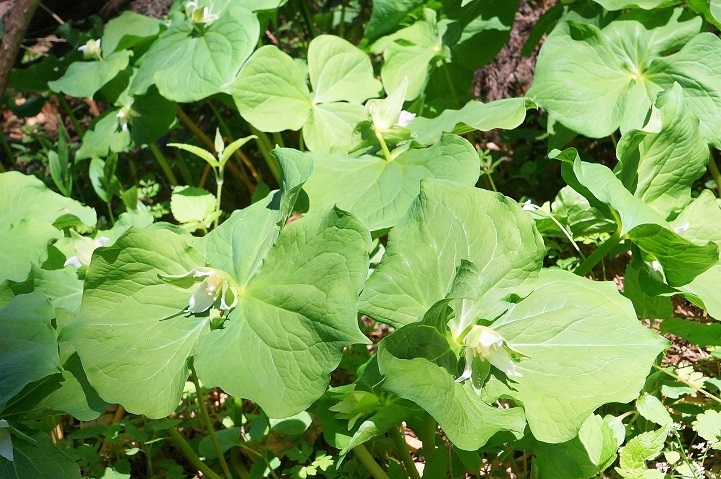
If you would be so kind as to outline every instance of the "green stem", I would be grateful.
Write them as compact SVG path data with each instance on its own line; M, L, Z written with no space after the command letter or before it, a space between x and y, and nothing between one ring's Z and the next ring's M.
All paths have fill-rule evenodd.
M249 479L250 476L248 471L244 464L242 463L240 455L240 449L236 447L231 450L231 465L238 476L242 479Z
M429 413L424 413L424 415L420 439L423 445L424 456L428 458L435 448L435 438L437 430L437 423L433 417Z
M167 159L160 150L155 143L150 143L149 146L150 149L156 159L171 185L176 186L179 184L173 172Z
M497 188L492 178L492 175L490 171L486 170L484 172L489 181L491 187L494 192L498 192Z
M185 162L182 158L177 158L176 165L180 171L183 180L186 185L193 185L193 176L190 170Z
M384 154L386 161L389 162L393 161L393 159L388 147L380 131L375 130L375 134L380 144L382 150Z
M266 133L261 131L249 124L252 133L258 137L256 141L261 152L273 176L279 185L280 182L280 167L278 162L272 154L270 153L272 149L272 145Z
M274 132L273 134L272 132L272 137L275 144L283 148L285 145L284 141L280 133L278 132Z
M14 157L12 150L8 142L4 131L0 130L0 142L10 164L12 166L14 163L13 159ZM3 164L0 160L0 172L4 172L7 170Z
M106 203L109 215L109 218L111 222L111 224L114 224L115 222L114 215L112 209L111 202L107 202L109 203Z
M226 479L232 479L232 475L230 471L223 452L214 430L213 425L208 414L202 394L202 390L195 370L191 359L189 362L190 364L191 377L196 389L196 398L202 421L205 423L211 442L215 449Z
M654 368L668 375L678 381L690 387L704 395L709 398L721 404L721 398L714 395L703 389L696 386L692 383L683 379L677 375L665 369L653 364Z
M316 34L312 19L312 15L309 8L307 0L299 0L298 2L301 7L300 9L305 23L307 27L309 35L311 39L315 38Z
M410 479L421 479L412 457L409 451L404 438L398 427L392 427L388 432L389 435L393 443L400 460L403 464Z
M65 111L69 118L79 138L82 139L85 133L84 129L76 118L72 108L63 95L57 95L59 102Z
M176 428L170 428L168 431L170 438L177 448L188 461L191 465L210 479L222 479L222 477L217 474L204 463L193 450Z
M575 269L574 273L580 276L583 276L589 273L612 249L620 243L621 237L621 229L619 228L616 232L605 241Z
M453 99L455 103L455 106L459 107L460 103L458 95L450 73L449 67L449 63L445 63L441 68L443 68L448 85Z
M363 465L371 474L375 479L390 479L386 473L374 459L363 445L358 445L352 449L354 453L358 459Z
M717 186L717 192L718 196L721 196L721 174L718 167L712 154L711 154L709 158L708 165L708 169Z
M217 228L219 223L219 214L218 214L221 210L221 198L224 181L224 169L222 165L216 172L216 183L217 187L216 202L216 217L214 221L214 228Z

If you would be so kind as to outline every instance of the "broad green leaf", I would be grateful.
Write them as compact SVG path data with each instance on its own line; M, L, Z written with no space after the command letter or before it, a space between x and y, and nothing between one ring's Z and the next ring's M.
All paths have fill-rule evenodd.
M366 155L356 158L339 154L330 155L317 153L313 155L314 173L304 187L311 201L311 210L329 207L335 204L358 215L368 226L371 231L392 227L400 221L419 192L422 179L444 179L472 187L478 179L480 170L479 158L475 150L465 139L447 134L439 142L428 148L410 149L389 162L382 158Z
M601 29L593 25L568 22L561 22L549 36L540 52L534 83L527 95L563 124L577 132L590 137L605 137L620 127L622 132L641 127L648 111L658 92L672 89L674 82L680 83L688 108L699 118L704 139L716 145L721 144L718 132L721 125L721 94L721 67L720 40L713 34L699 34L703 19L685 13L680 9L672 10L655 10L652 16L641 10L631 10Z
M32 265L38 265L44 262L48 256L48 247L50 243L62 237L62 233L50 224L29 219L28 221L20 220L13 224L3 223L0 227L0 236L4 239L0 244L0 262L3 266L0 272L0 281L8 280L18 282L23 280L27 277Z
M217 93L230 93L230 85L235 79L241 67L256 46L259 34L259 24L254 14L244 8L232 6L209 5L213 12L219 14L219 19L202 28L200 34L195 30L192 22L182 13L178 11L174 12L170 28L160 36L141 60L140 69L131 86L132 94L144 94L150 86L155 84L162 96L172 101L185 102L197 101Z
M666 319L672 317L674 308L670 297L657 289L657 281L654 281L651 276L653 273L643 261L640 257L634 257L626 268L624 275L624 289L623 294L632 301L637 314L642 319Z
M407 78L408 82L408 88L406 94L406 100L413 100L421 94L427 82L432 60L440 58L450 58L450 52L444 48L442 37L446 27L438 24L436 11L426 8L423 12L423 17L410 26L381 39L371 46L372 53L383 53L384 61L381 72L384 89L388 92L393 91Z
M338 150L344 152L352 148L353 130L358 123L368 118L368 114L363 106L359 104L340 102L322 104L314 104L306 123L303 127L303 137L309 150L314 151L329 151Z
M109 109L96 119L83 138L82 144L76 155L76 160L95 157L105 158L110 153L118 153L127 151L132 145L139 146L151 143L168 133L175 120L175 104L162 97L153 86L147 93L133 97L125 95L121 95L117 103L118 108Z
M650 255L660 263L669 286L680 286L690 283L694 278L718 262L718 247L710 242L702 246L693 244L675 232L663 218L640 199L635 197L626 189L618 178L606 166L581 161L576 150L568 149L563 152L555 152L550 156L563 160L562 174L567 183L587 198L591 205L602 211L607 218L616 220L621 237L627 237L646 253Z
M76 268L71 266L53 270L43 269L37 266L33 266L31 276L34 283L35 290L41 292L50 300L51 304L55 309L60 308L75 313L79 311L82 297L83 283L78 277Z
M72 215L76 220L72 225L84 224L88 226L94 226L96 222L96 214L92 208L83 206L78 202L62 196L48 189L41 181L34 177L12 171L0 174L0 216L2 223L7 225L30 219L41 222L52 224L62 217Z
M389 33L397 27L406 15L423 4L422 0L375 0L372 5L371 17L366 26L365 35L369 40L373 41L381 36Z
M695 345L702 347L715 346L721 346L721 323L710 324L700 323L679 318L666 318L661 322L660 331L665 334L672 334L680 337Z
M40 410L48 409L69 414L82 421L91 421L97 419L106 409L108 404L100 398L94 388L89 383L78 355L74 353L64 363L62 369L62 382L60 388L53 391L41 400L35 409Z
M381 436L394 427L398 427L399 419L410 416L412 409L407 406L411 403L398 401L383 405L378 411L360 423L357 429L352 435L347 444L342 447L341 454L349 453L355 447L365 443L376 437Z
M132 53L128 50L122 50L99 60L75 62L70 65L65 74L57 80L47 83L51 90L80 98L92 98L96 92L109 82L128 66Z
M642 326L638 321L630 302L619 294L614 283L593 282L561 270L545 270L533 284L533 292L518 303L511 306L507 313L493 323L492 327L508 341L508 346L524 356L515 367L523 376L511 378L512 396L523 405L529 425L535 437L544 442L562 442L573 438L584 421L600 405L612 402L627 402L634 399L643 385L653 360L668 344L666 340Z
M381 83L373 76L373 67L367 54L342 38L331 35L321 35L312 40L308 49L308 69L310 81L313 91L313 104L346 101L359 104L369 98L375 96L381 91Z
M613 430L600 416L591 415L583 424L577 437L567 442L559 444L539 444L536 449L537 459L535 463L538 467L541 477L550 476L560 479L587 479L605 470L616 457L616 441Z
M459 110L444 110L438 117L430 118L416 117L407 127L417 135L414 139L421 144L431 144L439 140L443 133L463 134L475 130L487 131L498 128L507 129L513 129L519 126L525 119L526 111L532 104L524 98L514 98L495 101L484 104L478 101L471 101Z
M341 38L328 35L321 35L310 42L308 53L308 73L313 93L308 90L303 69L289 56L273 46L262 47L252 56L231 87L233 96L240 113L258 129L272 132L303 128L303 135L309 149L324 151L340 150L347 151L351 145L353 128L361 121L367 119L367 115L360 103L380 92L381 84L374 78L372 65L367 54Z
M437 302L445 298L450 291L459 265L463 259L472 262L482 273L479 287L483 296L482 301L468 301L456 310L457 315L452 330L456 336L481 315L487 319L493 319L509 306L501 299L514 291L520 283L540 269L546 250L531 218L512 201L499 194L442 181L421 181L419 197L414 201L403 220L390 232L385 256L368 281L361 297L361 311L379 321L387 322L397 327L417 321Z
M705 189L696 199L687 206L671 224L674 230L686 239L697 245L703 245L708 241L712 241L721 248L721 208L713 194ZM678 288L690 299L708 311L713 318L721 320L721 299L717 292L721 279L721 263L717 263L706 271L696 277L693 281Z
M244 287L261 266L264 259L279 234L282 227L292 212L301 188L313 171L312 161L306 154L290 149L279 148L272 151L282 167L281 191L273 192L263 199L242 210L236 211L222 224L206 237L206 254L210 265L232 274L239 286Z
M665 218L682 209L691 201L691 184L705 173L709 154L709 149L699 130L699 121L686 105L681 88L676 82L670 91L660 93L652 108L649 121L642 130L630 130L620 139L617 150L621 170L620 177L630 191Z
M326 390L330 372L339 364L342 348L348 344L367 341L357 328L357 298L367 273L370 238L366 229L357 219L338 209L324 215L307 215L285 227L273 246L262 261L262 267L248 280L237 278L242 286L238 306L230 312L224 329L215 330L201 337L196 358L196 367L201 380L208 385L218 385L231 394L249 398L259 403L270 417L286 417L304 410ZM234 364L232 368L218 367L222 364Z
M129 110L130 117L128 121L128 127L131 138L135 146L140 146L152 143L162 137L167 135L176 120L176 104L163 97L153 86L146 94L133 97L132 101L119 105ZM118 119L119 129L123 131L124 127L120 119L121 110L114 113Z
M30 442L25 438L14 436L13 443L15 450L13 463L0 456L0 478L7 479L50 478L57 479L81 479L80 469L73 459L65 455L61 449L53 445L48 435L43 433L39 433L31 438L35 442Z
M31 293L16 297L0 310L0 321L3 333L0 337L0 350L4 351L0 359L0 409L27 385L57 372L60 366L55 329L52 327L53 311L47 299L41 293Z
M461 29L459 37L450 46L454 62L459 63L467 70L474 71L482 67L491 61L508 41L515 18L519 2L515 0L456 0L445 3L446 16L457 23L448 25L449 30Z
M240 427L231 427L233 428L224 429L214 432L223 454L233 447L241 445L241 437L242 431ZM218 454L213 444L210 436L205 436L199 444L198 449L200 454L207 459L217 459Z
M120 126L117 117L118 110L113 109L105 112L96 119L83 137L82 145L76 154L76 161L96 157L106 157L111 153L116 153L125 152L131 146L131 136L129 130L123 130Z
M179 186L174 189L171 198L170 206L172 214L177 222L183 224L187 224L187 229L194 231L199 228L209 228L215 218L216 201L216 197L208 191L201 188L186 186Z
M313 160L307 155L299 151L289 148L276 148L271 152L276 158L281 166L281 192L282 190L280 210L282 215L282 221L285 222L292 212L296 202L305 183L312 174L313 170Z
M97 249L88 268L80 318L63 329L62 338L69 341L78 352L90 382L104 400L121 404L129 411L157 418L166 416L175 410L188 375L186 361L195 351L197 340L201 333L209 328L209 319L181 313L188 305L189 293L167 284L158 275L179 275L205 264L205 258L188 244L186 239L169 231L131 228L110 247Z
M48 153L48 161L53 181L62 194L67 197L71 196L73 180L68 159L67 150L66 150L65 154L60 155L51 149ZM59 138L65 138L61 132Z
M291 57L273 45L261 47L252 55L230 88L237 107L242 116L260 130L268 132L282 131L287 129L298 130L303 126L312 107L309 89L306 84L305 73L296 64Z
M550 217L550 215L568 231L574 238L585 237L602 233L611 233L617 228L614 221L605 217L599 210L591 206L586 198L571 187L567 186L560 190L554 201L550 205L546 203L537 210L531 212L541 233L545 237L565 237L564 233Z
M695 431L703 438L713 443L721 442L721 413L714 410L707 410L697 416L695 421L692 424Z
M659 425L664 426L673 422L673 420L666 408L660 400L654 396L645 393L636 400L636 407L641 416L654 423Z
M512 431L518 435L522 434L525 424L521 408L501 409L486 404L474 388L471 381L456 382L456 355L449 349L447 339L434 327L419 323L405 325L380 343L378 354L381 373L386 376L381 386L403 398L411 400L427 411L441 426L451 442L457 447L464 450L475 450L482 446L498 431Z
M620 469L625 472L638 473L643 474L646 468L645 462L658 456L662 450L666 440L670 425L667 425L655 431L646 432L632 438L628 442L620 451ZM619 467L615 469L619 472Z
M111 54L119 50L128 49L149 41L159 34L162 28L162 23L160 20L128 11L124 11L121 15L109 21L105 26L102 39L102 49L107 54Z

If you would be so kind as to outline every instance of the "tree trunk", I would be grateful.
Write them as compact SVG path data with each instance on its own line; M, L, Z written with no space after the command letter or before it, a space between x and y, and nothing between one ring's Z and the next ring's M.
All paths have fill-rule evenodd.
M2 38L0 41L0 99L3 97L10 72L12 69L26 31L33 16L41 0L8 0L0 3L0 11L6 6L6 10L2 16L3 27L2 30Z

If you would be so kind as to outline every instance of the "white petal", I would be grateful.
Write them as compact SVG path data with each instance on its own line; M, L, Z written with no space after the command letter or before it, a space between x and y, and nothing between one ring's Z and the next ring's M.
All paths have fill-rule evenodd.
M75 256L68 258L64 264L64 267L67 266L71 265L77 267L75 268L79 268L83 266L83 265L78 256Z
M0 430L0 456L6 459L12 463L14 459L12 440L11 436L9 432L5 427Z
M473 352L471 348L466 348L465 353L465 365L463 374L454 381L459 383L464 381L468 379L472 376L472 372Z
M488 359L493 366L502 371L509 377L522 377L522 374L517 371L515 363L504 348L498 348Z
M416 116L416 114L408 112L409 111L402 110L399 115L398 120L396 124L397 126L406 127L407 127Z
M207 284L204 280L199 286L195 292L191 297L189 301L189 306L187 311L193 313L201 313L206 311L211 308L215 301L216 297L209 289Z

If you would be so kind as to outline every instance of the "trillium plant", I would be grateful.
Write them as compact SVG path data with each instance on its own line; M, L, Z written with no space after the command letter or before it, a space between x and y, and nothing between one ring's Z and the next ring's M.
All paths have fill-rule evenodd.
M14 145L24 160L2 167L0 184L0 479L138 477L420 479L483 477L578 479L601 477L644 479L716 477L721 439L721 381L718 377L721 320L721 175L714 160L721 143L721 17L713 1L588 0L551 5L532 29L523 53L537 57L536 70L518 96L483 102L480 72L507 44L519 2L447 1L304 2L277 0L176 0L162 19L128 12L85 31L64 24L57 32L70 47L15 69L8 90L63 109L57 138L39 140L38 158L31 157L32 140ZM698 356L664 355L672 338L692 345ZM90 107L93 119L74 114Z

